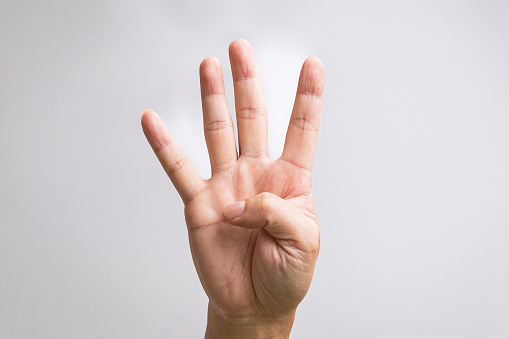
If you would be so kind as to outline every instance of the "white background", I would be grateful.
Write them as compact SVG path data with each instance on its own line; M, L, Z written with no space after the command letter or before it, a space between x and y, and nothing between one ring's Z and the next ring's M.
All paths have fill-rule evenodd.
M0 338L200 338L205 331L207 299L192 265L181 201L143 137L138 118L144 108L154 109L162 116L175 138L205 178L210 174L201 123L198 65L208 55L222 60L230 108L234 110L227 47L235 38L247 38L254 47L269 112L270 151L275 158L281 152L301 64L308 55L316 55L326 63L326 84L321 127L315 161L313 191L321 225L322 245L312 287L298 310L292 338L405 339L436 338L509 338L509 3L505 1L155 1L44 1L2 0L0 4Z

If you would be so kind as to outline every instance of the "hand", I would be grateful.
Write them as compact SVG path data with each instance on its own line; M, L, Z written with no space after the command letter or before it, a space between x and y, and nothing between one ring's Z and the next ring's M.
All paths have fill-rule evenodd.
M200 77L205 137L209 153L212 175L209 180L203 180L169 133L160 117L154 111L146 110L141 119L144 132L155 153L183 200L192 256L201 282L209 298L209 315L206 337L288 336L294 319L296 308L309 289L319 248L319 228L311 193L312 165L319 123L324 81L323 63L317 57L310 57L303 64L294 105L282 155L279 159L271 159L268 153L267 138L267 114L253 51L246 40L236 40L230 44L229 50L234 86L240 156L237 156L233 125L225 98L221 64L216 58L207 58L200 64Z

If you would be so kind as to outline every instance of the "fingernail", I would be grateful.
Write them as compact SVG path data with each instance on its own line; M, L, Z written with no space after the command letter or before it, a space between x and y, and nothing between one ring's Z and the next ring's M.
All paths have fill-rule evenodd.
M241 216L245 211L246 205L245 201L239 201L241 202L236 202L225 207L223 211L224 216L228 219L232 220L237 218Z

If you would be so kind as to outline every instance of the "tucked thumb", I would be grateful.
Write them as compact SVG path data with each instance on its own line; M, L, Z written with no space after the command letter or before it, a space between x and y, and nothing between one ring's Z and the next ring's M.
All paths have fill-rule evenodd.
M246 206L246 202L244 201L239 201L241 202L236 202L225 207L223 211L224 216L228 219L231 220L235 219L239 217L245 212Z
M308 217L300 210L288 201L268 192L264 192L243 201L236 202L225 207L223 213L226 221L233 225L249 229L254 229L263 228L273 237L277 239L290 240L300 243L304 243L315 240L319 236L317 223Z

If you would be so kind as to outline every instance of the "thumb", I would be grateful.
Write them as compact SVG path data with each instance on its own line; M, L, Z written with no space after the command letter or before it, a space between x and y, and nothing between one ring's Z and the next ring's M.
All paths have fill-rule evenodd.
M314 252L318 253L319 243L319 231L317 222L307 216L299 209L288 201L268 192L263 192L244 201L236 202L224 208L223 213L226 221L233 225L249 229L253 229L264 228L268 234L277 240L283 240L303 251L308 252Z

